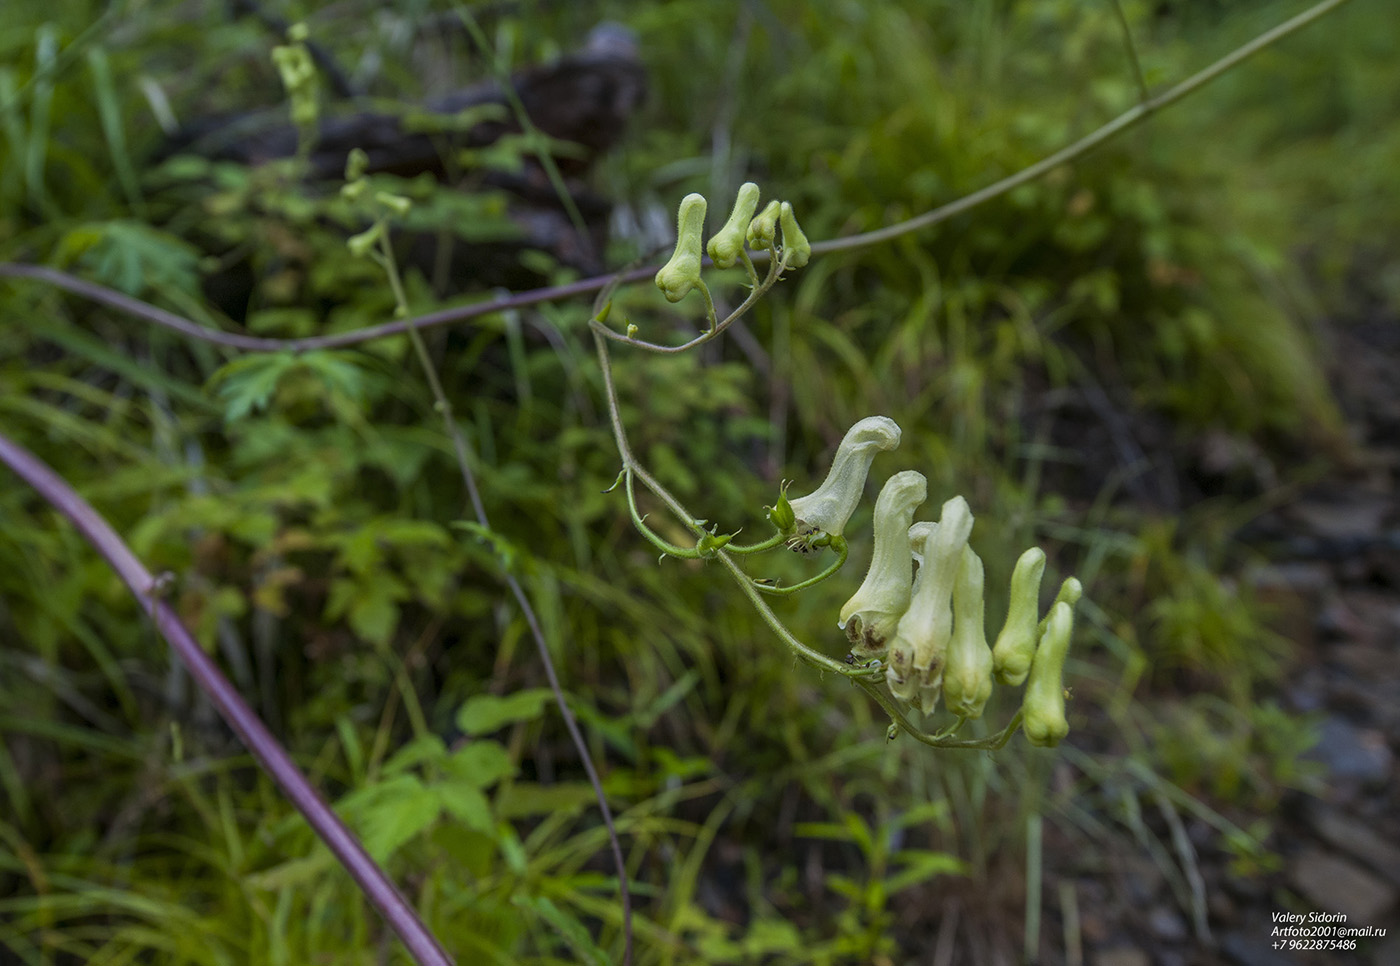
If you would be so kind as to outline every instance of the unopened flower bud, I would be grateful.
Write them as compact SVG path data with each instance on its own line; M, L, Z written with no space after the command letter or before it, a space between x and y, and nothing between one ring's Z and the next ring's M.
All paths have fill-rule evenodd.
M1054 747L1068 734L1069 728L1065 713L1065 704L1062 677L1073 626L1072 604L1062 600L1052 607L1044 622L1045 626L1032 662L1023 700L1023 727L1029 742L1039 747Z
M750 248L757 250L774 248L781 205L779 201L771 201L749 224L746 234L746 239Z
M895 448L899 443L902 431L893 420L883 416L872 416L858 421L845 435L838 448L828 475L819 488L809 495L790 501L790 507L795 517L799 538L822 533L837 536L841 534L847 521L861 497L871 463L876 452Z
M368 254L383 234L384 226L382 221L376 221L370 228L347 239L347 246L353 255L363 257Z
M754 182L746 182L739 188L735 204L728 221L708 242L707 250L715 265L724 268L733 267L743 251L747 228L755 212L760 195L759 187Z
M845 630L852 645L852 652L860 658L880 653L909 605L913 575L909 528L914 511L927 497L927 480L917 471L903 471L890 478L882 489L874 508L874 546L871 565L861 586L842 608L838 626Z
M993 654L985 639L984 620L984 568L981 560L970 547L964 546L961 563L953 592L954 625L948 651L943 683L943 690L948 709L953 713L966 718L980 718L992 691Z
M346 181L353 182L362 179L368 167L369 161L367 153L361 148L351 149L347 157L345 176Z
M788 483L784 482L781 486L778 499L773 507L767 509L767 518L781 533L787 534L795 530L796 516L786 495Z
M678 237L674 252L670 260L656 273L655 282L669 302L677 302L684 298L700 280L701 258L705 217L707 206L706 200L698 192L686 195L680 204L678 214Z
M412 201L407 197L382 191L376 193L375 200L381 205L397 216L402 217L408 214L412 206Z
M1000 683L1015 686L1023 683L1030 668L1038 637L1039 589L1045 566L1045 553L1038 548L1031 548L1021 555L1011 577L1008 616L993 650L995 675Z
M791 205L785 201L780 206L780 224L782 231L782 241L784 254L789 268L803 268L810 259L811 247L805 235L797 224Z

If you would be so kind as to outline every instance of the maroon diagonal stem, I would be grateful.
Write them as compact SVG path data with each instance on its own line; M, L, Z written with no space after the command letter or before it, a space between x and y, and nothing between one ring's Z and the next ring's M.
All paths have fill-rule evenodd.
M170 606L160 598L156 581L107 522L57 474L27 450L0 434L0 461L6 464L70 521L117 572L227 722L324 841L422 966L451 966L453 961L397 889L298 769L285 750L184 627Z

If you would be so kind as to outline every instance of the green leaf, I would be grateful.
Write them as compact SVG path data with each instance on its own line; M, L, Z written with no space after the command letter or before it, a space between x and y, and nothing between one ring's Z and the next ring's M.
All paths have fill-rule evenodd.
M340 801L348 822L359 831L366 850L376 862L385 862L406 843L436 822L441 811L441 800L438 794L426 788L418 778L404 774L357 791Z
M442 809L471 829L486 834L494 834L495 826L490 804L475 782L455 778L436 783L431 787Z
M906 850L895 854L894 860L904 865L904 868L886 878L885 885L888 893L892 895L902 890L944 874L965 875L969 872L967 864L955 856L939 852Z
M387 644L398 624L400 611L397 601L405 599L409 596L401 582L382 574L378 579L359 584L359 594L350 607L348 618L352 629L360 637L367 642L381 646Z
M509 696L480 695L469 699L457 713L456 722L459 729L468 735L479 735L494 731L508 724L523 720L530 720L540 717L545 704L551 700L552 694L548 689L528 689L515 692Z
M296 366L296 359L289 353L245 356L220 368L211 377L208 384L211 389L215 389L225 408L225 421L232 424L253 412L266 410L279 382L286 373Z
M505 748L496 742L478 739L455 751L445 763L446 770L450 775L472 783L479 788L488 788L504 778L514 774L517 769Z
M510 819L585 808L596 801L592 786L586 782L557 783L549 786L518 782L502 789L496 800L496 812L502 819Z
M71 264L75 259L90 269L97 281L136 297L142 297L151 291L195 296L199 293L198 250L182 239L134 220L115 220L84 225L67 233L59 243L57 254L60 264Z
M611 960L605 952L597 946L587 929L577 918L562 910L546 896L516 896L513 900L517 906L531 909L553 928L581 961L589 966L610 966Z
M431 734L426 734L414 739L403 746L384 763L383 770L384 775L391 775L399 773L426 762L437 763L446 759L446 748L442 738Z

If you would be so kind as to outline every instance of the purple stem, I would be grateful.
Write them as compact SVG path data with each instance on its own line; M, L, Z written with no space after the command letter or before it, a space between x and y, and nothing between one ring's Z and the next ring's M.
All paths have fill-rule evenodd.
M228 723L324 841L422 966L452 966L452 959L360 843L304 777L284 749L183 626L171 607L160 598L156 582L110 525L57 474L27 450L0 434L0 459L68 519L117 572Z
M567 284L535 289L483 302L450 308L416 317L328 335L300 338L257 337L209 328L112 289L45 266L17 263L0 263L0 277L27 278L38 280L195 339L230 348L256 352L303 351L336 348L406 333L411 328L428 329L499 311L570 298L600 290L613 282L624 284L647 278L657 270L654 266L635 269L621 273L584 279Z

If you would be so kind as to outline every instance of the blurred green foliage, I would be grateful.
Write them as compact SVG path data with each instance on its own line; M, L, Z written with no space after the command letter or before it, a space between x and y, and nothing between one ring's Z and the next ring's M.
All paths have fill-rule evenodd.
M503 566L524 580L615 805L634 881L640 963L891 962L929 938L926 914L952 876L996 918L1023 914L1001 855L1022 856L1027 817L1042 812L1090 828L1045 755L1014 746L991 761L886 744L879 715L848 688L792 667L791 659L703 563L656 562L607 488L618 470L584 333L589 307L567 302L433 332L429 339L474 451L494 530L463 528L465 495L427 390L397 338L336 352L244 357L191 342L35 284L6 281L0 309L0 426L66 476L124 534L150 569L174 573L174 604L462 962L614 962L621 918L600 824L501 579ZM1208 427L1305 448L1331 445L1341 432L1306 318L1400 307L1395 205L1375 204L1400 161L1400 60L1384 4L1359 2L1090 157L943 225L890 244L816 259L747 318L749 336L712 353L619 361L619 390L638 457L711 521L757 528L782 476L805 478L857 417L883 412L906 428L898 462L928 475L931 495L965 492L983 522L989 588L1004 587L1018 547L1053 543L1047 586L1077 571L1094 601L1076 647L1074 729L1109 719L1123 741L1076 767L1106 800L1135 802L1165 777L1246 812L1311 779L1294 764L1309 730L1258 697L1290 659L1248 594L1228 578L1230 506L1199 504L1178 520L1127 502L1099 458L1049 438L1033 416L1053 394L1103 386L1183 439ZM20 962L399 962L399 953L331 858L220 725L111 573L27 490L7 483L0 501L0 948ZM634 28L654 86L650 107L595 180L641 222L693 189L724 200L748 177L793 200L813 240L869 229L936 206L1028 164L1135 103L1139 90L1112 6L1065 2L539 4L477 11L506 69L566 51L608 16ZM281 337L350 329L386 320L393 303L378 270L344 252L356 213L279 163L253 169L181 156L151 167L164 118L286 107L268 51L280 38L215 4L9 0L0 33L0 258L56 264L209 325L222 323L200 286L232 258L252 260L248 330ZM297 19L377 96L415 101L491 73L469 43L442 4L268 5ZM1299 8L1263 2L1220 16L1208 5L1123 3L1147 84L1161 87ZM472 241L513 239L502 197L385 177L378 187L414 197L416 228ZM780 605L802 637L838 657L841 587ZM644 285L619 292L619 307L653 336L690 325ZM439 307L434 279L408 275L415 310ZM646 253L656 239L618 238L618 257ZM1211 697L1177 695L1183 668ZM1240 832L1230 845L1257 859L1257 841Z

